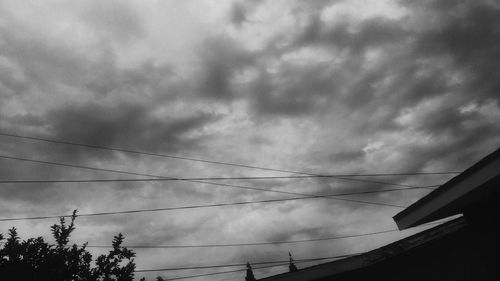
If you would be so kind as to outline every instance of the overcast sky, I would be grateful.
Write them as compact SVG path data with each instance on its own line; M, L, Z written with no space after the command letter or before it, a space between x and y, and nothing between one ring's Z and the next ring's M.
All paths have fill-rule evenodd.
M271 168L324 174L462 171L499 146L500 134L500 7L496 1L300 1L296 0L224 1L217 0L177 1L95 1L0 1L0 132L6 133ZM113 234L125 233L127 245L163 245L227 243L305 239L364 233L395 228L392 218L401 208L323 199L312 199L274 203L85 218L78 218L73 241L99 245L110 244ZM294 197L289 195L187 182L131 182L125 183L0 184L0 213L2 218L67 214L76 208L81 213L129 210ZM0 155L174 177L286 176L291 174L93 149L0 136ZM137 250L137 265L140 269L286 259L290 250L297 259L345 254L368 250L405 236L406 232L351 239L273 246L189 249ZM0 159L0 180L146 178L134 176ZM223 183L307 194L328 194L338 192L386 189L390 186L326 179L228 180ZM430 190L408 190L342 198L406 206L425 195ZM0 222L0 233L15 225L24 238L42 235L49 238L49 227L54 220ZM442 184L453 175L429 175L369 178L380 181L419 186ZM244 280L244 272L204 280ZM213 271L153 273L173 277ZM256 278L286 271L280 268L256 272Z

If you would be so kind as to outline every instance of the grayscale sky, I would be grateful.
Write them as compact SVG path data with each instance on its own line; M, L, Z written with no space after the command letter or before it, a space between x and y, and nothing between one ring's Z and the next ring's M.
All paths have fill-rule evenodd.
M181 1L12 1L0 1L0 132L201 159L320 174L343 174L461 171L500 146L500 5L495 1L328 1L270 0L248 1L195 0ZM113 235L123 232L128 245L168 245L252 242L305 239L364 233L395 228L392 218L401 208L328 199L310 199L260 204L95 217L78 217L73 242L100 245L110 244ZM0 218L69 214L75 208L81 213L130 210L296 197L292 195L188 182L147 182L0 184ZM0 136L0 155L173 177L287 176L291 174L79 147ZM321 242L252 247L137 250L137 268L142 269L287 259L289 250L298 259L354 253L379 247L411 232ZM325 194L395 188L378 184L322 178L295 179L227 180L219 183L306 194ZM0 180L124 179L144 177L65 167L0 158ZM428 189L345 196L341 198L406 206L428 193ZM23 238L42 235L50 239L49 226L58 220L0 222L0 233L15 225ZM366 179L417 186L444 184L452 175L363 177ZM202 270L151 273L136 275L174 277L216 271ZM198 280L244 280L244 272ZM283 267L255 272L257 278L286 271ZM91 249L96 255L104 250Z

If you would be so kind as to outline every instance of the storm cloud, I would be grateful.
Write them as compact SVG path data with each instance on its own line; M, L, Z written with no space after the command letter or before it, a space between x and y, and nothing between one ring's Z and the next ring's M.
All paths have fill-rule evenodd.
M0 132L105 147L307 173L335 174L461 171L498 147L500 139L500 64L500 5L493 1L228 1L116 1L32 2L0 1ZM76 241L97 245L109 243L113 235L123 231L128 245L205 244L292 240L354 234L393 228L392 216L399 208L325 199L310 199L250 205L77 219ZM77 209L84 213L283 198L291 195L189 182L155 182L0 184L0 210L4 217L65 214ZM146 155L0 136L0 156L12 157L169 177L284 176L290 173L189 161L177 158ZM297 259L365 251L406 235L394 233L374 238L263 247L235 247L204 249L138 250L138 268L157 268L189 265L285 259L290 250ZM138 178L134 176L2 158L0 162L0 180ZM380 184L330 179L231 180L224 184L306 194L319 194L386 189ZM426 189L346 196L342 198L406 206L428 193ZM403 176L362 179L419 186L445 183L452 175ZM1 233L15 224L24 236L49 236L49 221L2 222ZM281 270L258 271L258 278ZM189 275L175 272L164 277ZM226 275L237 280L242 274Z

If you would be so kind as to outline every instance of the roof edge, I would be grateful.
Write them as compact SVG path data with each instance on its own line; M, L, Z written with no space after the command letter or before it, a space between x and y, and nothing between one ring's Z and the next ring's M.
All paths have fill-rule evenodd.
M458 175L454 177L439 187L420 199L409 206L405 209L393 216L393 220L395 221L398 226L399 230L405 229L416 226L424 222L428 222L423 218L422 218L406 225L402 225L401 222L402 219L418 209L421 208L431 200L453 188L453 187L482 168L500 158L500 147L494 151L481 159L477 162Z
M294 272L288 272L259 279L259 281L273 281L286 280L290 281L301 280L315 280L321 278L332 276L346 272L367 267L416 248L426 243L442 237L459 230L467 226L467 222L463 217L459 217L401 239L373 250L350 257L308 267L300 269ZM320 276L314 276L312 271L320 272Z

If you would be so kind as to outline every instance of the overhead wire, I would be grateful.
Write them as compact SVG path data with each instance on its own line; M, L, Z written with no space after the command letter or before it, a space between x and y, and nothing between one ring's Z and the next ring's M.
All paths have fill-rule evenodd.
M404 191L422 189L417 187L415 188L405 188L391 189L367 191L348 192L309 196L272 199L259 200L221 203L198 205L179 206L175 207L169 207L146 209L127 210L121 211L100 212L77 214L76 217L84 217L101 216L123 214L127 214L151 212L168 211L188 209L207 208L254 204L279 202L312 199L324 199L333 196L346 196L353 195L370 194L387 192ZM6 218L0 218L0 222L9 221L32 220L36 220L51 219L65 217L70 217L73 215L67 214L63 215L40 216L30 217Z
M0 158L14 160L22 161L26 161L35 163L52 165L68 167L84 169L98 171L111 172L131 175L142 176L154 177L172 181L183 181L200 183L216 185L224 185L219 183L215 183L198 180L168 176L161 176L141 173L121 171L117 170L101 168L70 164L53 162L41 160L30 159L18 157L9 156L5 155L0 155ZM376 181L364 179L340 177L334 176L329 176L329 178L333 178L348 181L368 183L383 185L397 186L404 187L417 187L412 185L401 184L386 182ZM321 175L318 176L322 177Z
M171 271L184 270L201 269L214 268L229 267L233 267L246 266L248 263L242 263L238 264L218 265L210 267L211 266L203 266L181 267L168 268L154 269L142 269L136 270L133 272L148 272ZM248 269L239 269L237 270L223 271L200 274L167 278L170 280L177 280L193 278L216 275L226 274L246 271ZM299 259L292 261L297 264L302 263L325 260L334 259L339 259L352 257L364 253L357 253L353 254L350 254L327 257L307 259ZM256 270L281 266L288 265L290 261L268 261L264 262L251 263L251 265L270 264L270 265L259 267L252 267L253 270ZM435 224L439 224L443 222L443 221L427 223L420 226L427 226ZM394 231L398 231L396 228Z
M246 271L246 269L238 269L236 270L222 271L209 273L192 275L187 276L183 276L168 278L168 280L177 280L193 278L209 276L215 275L219 275ZM285 262L287 263L282 263L278 264L263 266L256 267L252 267L252 270L257 270L271 268L281 266L285 266L289 264L289 262ZM302 261L296 262L294 259L294 263L300 264L310 262L312 261ZM350 256L344 256L346 257L341 257L337 258L337 259L349 257ZM332 260L334 259L333 257Z
M323 197L334 200L345 201L350 202L367 204L400 208L405 208L404 206L393 204L350 199L332 197L330 196L324 196L294 192L285 191L268 189L230 184L211 182L199 180L190 180L167 176L163 176L150 174L140 173L125 171L104 168L100 168L87 166L70 164L62 163L40 160L17 157L2 155L0 155L0 158L5 159L15 160L50 165L74 168L90 170L96 171L100 171L124 174L150 177L177 180L187 182L199 183L203 184L226 187L233 188L252 190L268 192L303 196L310 197Z
M238 269L236 270L222 271L191 275L186 276L182 276L167 278L170 280L178 280L209 276L227 274L246 271L248 269ZM294 260L294 263L298 264L316 261L328 260L347 258L358 255L363 253L357 253L353 254L342 255L330 257L311 259L304 259ZM134 272L151 272L166 271L183 270L202 269L201 267L179 267L177 268L151 269L142 270L140 269ZM253 266L252 270L256 270L269 268L288 265L290 261L283 261L279 263L271 262L252 263L252 265L265 264L271 263L271 265L262 266L258 267ZM236 266L243 266L247 264L233 264L228 266L222 265L218 265L215 267L209 267L203 266L203 269L209 268L231 267ZM422 225L422 226L426 226L434 224L439 224L443 222L433 222ZM396 228L394 231L398 231ZM389 230L383 232L389 232Z
M214 207L283 201L318 198L327 198L362 203L405 208L404 206L355 200L349 200L329 197L334 196L352 195L354 194L314 195L257 188L208 182L204 180L266 179L291 178L334 178L342 180L407 187L403 190L434 187L430 186L421 187L368 180L345 178L346 177L375 176L392 176L438 174L456 174L461 172L398 173L374 174L360 174L326 175L248 165L186 157L146 152L110 147L85 144L10 134L0 132L0 135L76 146L130 153L177 159L223 165L295 174L303 176L273 177L242 177L224 178L220 177L192 178L177 178L107 169L60 163L30 159L0 155L0 158L69 167L142 176L154 177L157 179L137 179L93 180L34 180L28 181L2 180L0 183L43 183L84 182L134 181L172 180L185 181L213 185L239 188L304 196L305 197L262 200L258 201L225 203L215 204L139 210L82 214L77 216L91 216L115 214L160 211L178 209ZM278 244L285 243L299 243L309 241L319 241L363 236L396 231L395 229L371 233L346 236L288 241L249 243L198 245L158 246L154 248L193 247L225 247ZM150 272L215 268L245 266L245 264L212 265L200 266L153 269L139 269L134 272ZM174 280L228 273L236 271L219 272L181 277L168 278ZM297 260L293 261L298 263L346 257L353 255ZM268 267L286 265L289 261L267 261L252 264L275 264ZM34 218L19 218L17 219L0 219L0 221L32 219ZM394 191L394 190L363 192L368 193ZM136 246L136 248L143 248L151 246ZM89 246L93 248L102 246ZM62 216L52 216L52 218Z
M401 232L401 230L395 228L393 229L389 229L377 231L346 235L314 238L294 240L272 241L251 242L243 243L210 244L203 244L181 245L124 245L120 246L121 248L136 249L165 249L188 248L208 248L231 247L256 246L270 245L291 244L313 242L345 239L361 237L370 236L389 233L394 232ZM113 246L107 245L91 245L84 243L86 248L114 248ZM425 227L433 225L445 223L442 221L437 221L424 224L416 227L416 228ZM0 244L5 244L5 242L0 242Z
M212 244L183 245L123 245L122 248L139 249L165 249L188 248L207 248L230 247L258 246L269 245L292 244L323 241L337 240L361 237L370 236L389 233L394 232L400 232L401 230L395 228L391 229L377 231L355 234L339 236L335 236L314 238L306 239L294 240L272 241L241 243ZM87 245L86 248L112 248L112 246L100 245ZM444 223L441 221L433 222L427 223L417 227L425 227L429 226Z
M274 241L265 242L245 243L212 244L190 245L123 245L122 248L137 249L165 249L188 248L208 248L231 247L258 246L268 245L291 244L324 241L336 240L376 235L394 232L400 231L397 229L388 229L388 230L350 235L327 237L307 239L296 240ZM87 245L86 248L112 248L112 246L100 245Z
M228 180L258 180L281 179L294 179L317 178L328 178L333 176L323 175L311 175L309 176L258 176L236 177L190 177L168 178L130 178L108 179L69 179L55 180L47 179L25 180L9 179L11 180L0 180L0 184L24 184L47 183L89 183L112 182L147 182L166 181L170 181L201 180L215 180L219 181ZM402 187L434 188L441 185L415 186L403 185ZM391 185L397 185L395 184L388 184ZM384 182L379 184L385 184Z
M135 154L152 156L175 159L221 165L238 167L262 170L304 175L315 176L338 177L347 176L351 177L364 176L392 176L415 175L447 174L456 174L461 173L453 171L437 172L403 173L370 174L364 174L366 175L358 174L332 175L328 175L313 173L265 167L243 164L203 159L156 153L113 147L87 144L54 139L44 138L0 132L0 136L4 136L16 138L60 144L83 147L120 152Z
M208 265L196 266L174 267L169 268L149 269L138 269L133 272L147 272L170 271L186 270L201 269L216 268L237 267L246 266L248 263L236 263L232 264L222 264ZM358 254L345 254L347 255L342 255L327 257L316 258L302 259L294 259L294 262L305 262L318 261L339 258L343 258L353 256ZM256 262L250 264L254 265L278 264L288 263L290 260L281 260L277 261L272 261Z
M168 280L175 280L188 279L200 277L211 276L216 275L220 275L234 273L246 271L246 269L238 269L236 270L222 271L209 273L192 275L175 277L171 278L168 278ZM255 269L262 269L269 268L286 265L287 264L276 264L278 265L265 266L256 268L252 268Z

